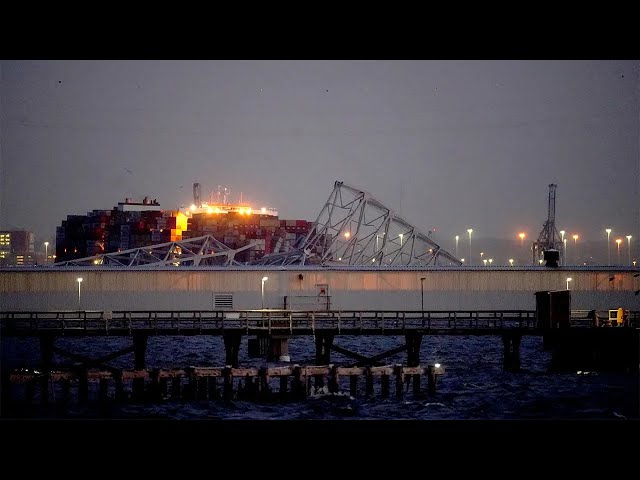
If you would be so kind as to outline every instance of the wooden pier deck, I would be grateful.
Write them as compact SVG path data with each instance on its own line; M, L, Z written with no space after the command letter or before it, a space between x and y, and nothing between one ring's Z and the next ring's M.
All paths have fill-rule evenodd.
M192 310L176 311L18 311L0 312L1 334L8 336L39 336L44 334L70 336L130 336L135 334L156 335L223 335L230 332L249 334L261 334L314 335L318 332L342 335L404 335L409 331L425 335L498 335L505 331L513 332L515 328L521 335L543 335L545 330L536 327L536 310L419 311L369 311L365 310L323 311L270 310L210 311ZM591 311L572 311L571 326L588 327L594 326L595 318ZM628 325L637 327L640 323L640 312L633 311L628 313Z

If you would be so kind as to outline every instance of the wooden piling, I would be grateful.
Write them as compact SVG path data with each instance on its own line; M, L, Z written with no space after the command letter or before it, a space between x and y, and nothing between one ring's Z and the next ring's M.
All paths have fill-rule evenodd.
M78 397L79 403L86 403L88 400L88 370L85 368L81 368L78 373L79 373L78 384Z
M99 401L102 403L106 403L108 400L108 394L109 380L106 378L100 378L99 381Z
M43 373L39 379L40 389L40 398L41 404L46 405L49 401L49 374Z
M298 365L294 365L294 378L292 388L292 393L296 399L301 399L306 397L306 391L307 387L302 377L302 368Z
M176 400L181 398L181 375L177 375L172 378L171 391L171 398L172 400Z
M132 378L132 397L134 401L139 402L143 401L144 397L144 378L138 377Z
M209 397L210 400L215 400L219 399L219 393L217 387L217 378L213 376L211 376L207 378L208 383Z
M270 399L271 395L271 390L269 384L269 379L268 368L263 366L260 370L259 376L260 386L259 388L260 392L260 400L266 401Z
M162 395L160 382L159 373L160 372L158 368L153 368L150 375L151 380L149 388L149 396L152 401L158 401L162 399ZM166 380L165 382L165 389L166 387Z
M285 375L281 375L280 378L280 384L279 393L280 397L282 400L286 399L287 395L287 391L288 377Z
M168 379L165 377L163 377L159 379L159 391L160 399L165 401L168 397Z
M428 391L429 395L434 395L436 392L436 379L435 370L433 366L428 366L427 374L428 380Z
M115 384L115 400L119 402L124 401L126 398L125 390L124 389L122 376L122 372L123 371L119 370L115 372L114 371L113 376Z
M370 366L367 366L365 370L365 396L367 397L372 396L374 392L373 387L373 378L371 368Z
M339 377L337 367L336 365L330 365L331 369L330 372L330 376L328 384L328 388L330 393L338 393L339 391Z
M381 377L381 396L385 398L390 396L389 395L389 375L383 374Z
M396 380L396 398L402 398L403 396L403 377L402 366L396 366L394 369L395 376Z
M232 367L228 365L223 370L224 385L223 386L223 398L225 402L230 402L233 398L233 379L231 371Z
M350 375L350 396L355 397L357 396L357 390L358 376L356 375Z
M207 382L208 378L203 376L203 377L198 378L197 393L197 400L202 401L206 401L207 399Z
M68 378L64 378L61 380L61 384L62 400L63 404L67 404L71 399L70 393L71 387L71 380Z
M187 401L192 401L196 400L197 384L197 378L193 367L188 367L184 369L187 376L188 380L187 386L183 389L182 398Z

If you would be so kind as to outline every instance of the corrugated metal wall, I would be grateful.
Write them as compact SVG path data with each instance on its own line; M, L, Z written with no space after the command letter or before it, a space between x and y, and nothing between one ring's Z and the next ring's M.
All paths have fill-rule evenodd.
M535 291L566 289L566 278L571 277L572 308L599 309L621 306L640 311L640 296L633 293L640 288L640 277L634 277L634 271L615 271L525 270L509 269L485 271L481 270L374 271L316 270L153 270L141 271L78 269L70 271L58 270L0 271L0 309L5 310L78 309L78 277L82 277L80 308L85 309L113 310L124 309L212 309L215 293L232 293L234 309L262 308L261 280L264 275L270 277L265 283L265 308L283 308L285 295L293 306L293 299L318 295L318 285L327 285L332 307L336 309L422 309L421 282L424 289L424 309L535 309Z

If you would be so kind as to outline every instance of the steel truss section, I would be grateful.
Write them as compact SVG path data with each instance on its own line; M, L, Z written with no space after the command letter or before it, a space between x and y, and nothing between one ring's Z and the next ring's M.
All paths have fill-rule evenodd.
M336 181L332 192L314 224L300 246L286 253L267 255L255 263L262 265L308 264L378 266L411 265L421 266L436 265L462 265L461 261L441 247L429 237L366 192L340 182Z
M222 266L241 265L235 259L235 255L244 250L254 247L256 243L254 242L237 249L231 249L210 235L198 237L175 242L170 242L88 257L55 263L54 266L90 266L103 265L123 267L142 266L146 267L165 266Z

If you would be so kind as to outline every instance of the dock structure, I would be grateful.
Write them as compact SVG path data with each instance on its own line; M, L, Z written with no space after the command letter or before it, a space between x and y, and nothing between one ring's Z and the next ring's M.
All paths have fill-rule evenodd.
M377 367L340 367L330 364L322 366L291 366L234 368L230 366L220 367L190 367L179 369L154 369L113 371L81 368L63 371L14 372L9 375L7 388L14 390L12 400L33 403L38 396L41 403L69 402L73 396L81 404L92 400L119 402L129 400L136 402L155 402L169 400L202 401L213 400L241 400L264 401L301 400L317 394L347 394L354 398L363 392L366 398L375 395L374 383L379 383L378 393L382 397L390 397L390 379L394 378L395 398L403 398L413 380L412 395L417 396L422 394L435 395L438 378L446 372L442 365L416 366L389 365ZM313 386L312 379L320 377L326 380L327 388ZM427 376L427 392L421 389L420 378ZM358 388L359 380L364 377L365 389Z
M88 311L0 312L0 334L5 337L35 337L40 341L41 364L38 373L2 371L4 385L9 380L24 382L24 398L32 398L38 384L41 401L46 402L54 391L53 380L60 380L62 397L68 395L72 379L76 380L79 402L88 400L90 381L98 381L100 396L105 397L113 385L114 399L126 397L125 383L130 382L132 399L168 396L176 399L182 391L186 398L210 398L221 383L223 399L231 400L235 395L262 396L270 387L270 379L279 377L280 397L304 398L313 389L338 392L340 377L349 377L349 391L353 397L358 389L358 378L365 377L365 395L373 395L373 378L379 376L381 395L389 395L390 379L395 376L396 396L413 380L414 393L420 393L420 378L427 375L429 392L435 392L436 377L443 372L440 365L420 367L420 349L425 336L442 335L465 336L496 336L502 339L504 351L503 367L506 372L520 372L520 343L524 335L543 337L545 348L554 350L553 368L597 368L601 366L637 373L640 339L640 311L627 312L622 323L601 322L599 313L594 311L566 311L560 322L556 311L544 317L541 310L412 311L351 310L347 311L305 311L265 309L226 311ZM149 336L206 335L222 337L225 349L224 368L193 368L171 371L147 370L146 353ZM239 352L243 336L256 343L249 357L282 358L287 354L288 340L298 336L314 336L316 366L289 366L273 368L239 368ZM128 337L133 341L129 346L96 358L74 352L56 345L56 339L61 338ZM401 340L398 345L373 355L353 351L338 343L341 336L393 336ZM110 361L131 352L134 358L132 372L109 366ZM71 372L61 373L59 365L53 364L54 354L70 359L75 365ZM406 367L384 365L383 360L406 351ZM353 360L351 365L337 366L331 363L331 351ZM244 382L241 388L233 390L236 378Z

